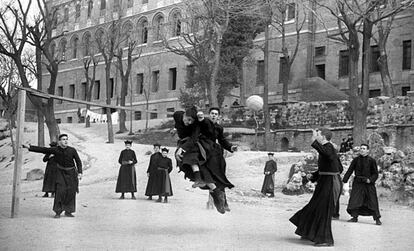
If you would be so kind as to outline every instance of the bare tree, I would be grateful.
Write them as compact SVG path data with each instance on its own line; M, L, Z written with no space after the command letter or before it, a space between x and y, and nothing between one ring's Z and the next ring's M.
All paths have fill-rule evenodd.
M17 108L17 89L13 86L19 85L19 76L13 61L12 59L3 55L0 55L0 95L4 109L4 113L2 115L7 119L8 123L8 127L10 132L10 136L13 152L14 155L15 151L15 147L13 133L12 129L16 126L15 124Z
M220 67L220 60L223 34L227 31L231 17L243 11L244 6L252 6L251 1L243 0L203 0L199 1L193 0L184 0L185 12L188 29L182 31L180 35L181 39L176 42L176 44L172 44L164 37L164 44L167 49L172 52L185 57L196 67L198 72L203 80L201 84L205 91L210 106L218 106L219 104L217 97L219 87L217 84L217 78Z
M85 90L86 101L90 102L92 99L92 94L95 82L96 76L96 68L99 62L99 56L93 54L95 53L91 52L88 52L88 56L83 58L83 63L84 73L86 81L86 85ZM88 128L91 126L90 123L90 117L86 115L85 122L85 127ZM90 105L88 104L87 103L86 108L87 114L90 109ZM86 53L89 50L85 50ZM92 70L92 72L89 71ZM87 47L90 48L92 47Z
M135 34L139 33L132 31L132 24L130 27L127 23L124 27L121 35L122 39L121 45L125 45L126 51L127 51L126 60L124 60L124 46L119 46L116 54L115 55L117 62L116 66L120 74L121 82L120 105L125 106L126 101L126 97L128 93L128 85L130 77L133 62L139 59L142 50L135 54L136 49L138 40ZM127 131L126 124L126 110L120 110L119 123L119 131L116 133L122 133Z
M153 74L153 67L159 63L159 56L154 56L152 57L146 57L140 62L145 68L146 74L144 74L143 83L143 88L142 92L144 96L145 100L145 111L144 109L146 123L145 124L145 131L149 130L148 129L149 119L149 102L151 98L151 92L157 92L159 87L159 74Z
M56 85L59 68L59 64L65 60L64 56L66 48L59 47L58 49L55 49L55 42L58 38L63 37L65 32L62 30L58 30L55 24L59 24L58 17L58 12L56 8L51 9L45 0L37 0L40 14L35 19L33 25L27 24L29 38L28 42L35 47L36 55L36 67L33 68L38 78L42 79L42 65L45 66L50 75L49 85L46 91L50 94L55 94ZM55 116L54 103L54 99L48 99L46 103L42 101L42 107L44 111L44 116L46 124L49 130L49 136L51 141L56 141L60 131ZM40 87L37 88L43 88L43 81L40 79Z
M374 25L380 21L390 17L396 13L401 11L411 5L410 1L400 1L398 7L389 9L380 16L375 15L379 9L388 4L391 0L374 1L368 0L361 1L347 0L335 0L327 4L320 2L316 3L321 7L328 10L335 19L338 26L338 30L334 32L327 32L329 38L338 41L347 45L349 56L349 73L348 77L350 93L349 98L350 105L353 112L354 125L353 129L354 143L359 144L367 141L367 120L366 122L369 93L369 76L371 64L371 51L370 47ZM358 77L359 54L362 53L362 60L361 83ZM362 33L362 49L360 38L358 33Z
M108 28L106 32L101 28L98 29L95 35L95 39L98 51L103 58L105 66L105 74L106 96L106 104L111 104L111 100L114 86L111 85L111 76L112 64L116 53L119 47L120 43L120 20L114 20ZM111 113L111 109L107 108L106 110L108 131L108 143L114 143L114 137L112 120Z

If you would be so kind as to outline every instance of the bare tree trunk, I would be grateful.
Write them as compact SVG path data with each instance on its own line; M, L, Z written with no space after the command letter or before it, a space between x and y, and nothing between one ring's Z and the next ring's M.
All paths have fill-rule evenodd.
M388 65L388 61L386 52L382 52L380 48L380 56L378 60L379 67L380 69L381 79L383 87L384 95L389 97L393 97L395 96L394 91L392 85L392 80L390 74Z
M121 91L120 104L121 106L125 106L126 102L126 97L128 89L128 76L122 77L121 75L121 82L122 80L121 87ZM127 131L126 124L126 111L123 109L120 110L119 119L119 129L118 133L122 133Z
M58 141L58 137L60 133L59 127L56 121L54 114L54 106L52 105L48 105L45 112L45 122L49 130L49 135L50 141ZM49 99L48 102L48 103L52 102L53 104L53 99Z
M110 76L111 62L107 62L105 68L106 89L106 104L110 105L111 103L111 93ZM106 143L114 143L114 138L113 127L112 123L111 110L110 108L106 108L107 121L108 137L108 142Z
M37 88L38 90L42 90L42 63L42 53L40 49L41 48L36 47L35 49L36 55L36 62ZM41 146L45 146L44 131L44 118L43 114L39 111L37 111L37 116L38 120L37 125L38 123L38 145Z
M265 134L263 138L263 142L265 149L266 150L270 149L270 144L269 144L271 140L270 131L270 124L269 103L269 41L270 37L268 25L266 25L265 28L265 39L264 44L265 42L264 53L264 80L263 107L263 111L265 126Z
M242 64L239 69L239 77L238 82L239 80L240 96L240 100L239 104L242 106L246 105L245 104L245 91L244 74L244 68Z
M220 63L221 43L222 42L217 42L216 46L215 47L215 52L213 69L211 77L210 85L211 85L210 97L211 99L210 107L218 107L218 101L217 94L218 96L216 82L218 73L219 71Z

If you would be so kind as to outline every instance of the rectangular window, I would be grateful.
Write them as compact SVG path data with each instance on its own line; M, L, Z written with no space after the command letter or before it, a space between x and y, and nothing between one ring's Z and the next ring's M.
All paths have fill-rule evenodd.
M288 69L287 63L287 59L286 61L285 57L280 57L279 74L279 83L285 83L288 79L289 76L288 75L289 73L287 67Z
M127 3L127 8L129 8L133 7L133 0L128 0Z
M319 47L315 47L315 57L320 57L325 56L325 51L326 47L325 46L321 46Z
M79 97L83 100L86 100L87 94L87 84L88 83L84 82L82 83L81 84L81 97Z
M96 80L93 88L94 90L94 94L93 96L95 100L99 100L100 98L100 82L98 79L97 82Z
M57 118L56 121L57 124L61 124L61 119L59 118Z
M113 8L115 11L119 10L120 5L119 0L114 0Z
M173 107L171 108L167 108L167 118L173 117L174 111L175 113L175 108Z
M412 53L412 44L411 40L407 40L403 41L403 51L402 68L404 70L409 70L411 69Z
M64 22L68 22L69 20L69 8L65 8L64 11Z
M402 96L407 96L407 92L410 91L410 86L405 86L401 88L401 90Z
M157 119L158 115L157 113L152 113L154 112L150 113L150 119Z
M73 84L71 85L69 85L69 98L73 98L71 99L75 98L75 85Z
M177 71L176 68L170 68L169 71L169 90L176 90L177 75Z
M265 69L264 60L258 60L257 63L257 67L256 80L256 84L257 86L262 85L264 85L264 81Z
M154 92L158 92L159 87L159 83L160 73L158 69L157 71L153 71L152 74L152 86L151 91Z
M101 1L100 8L101 10L105 10L106 8L106 0L101 0L100 3Z
M374 90L369 90L369 98L371 98L381 96L381 90L379 89L372 89Z
M339 71L338 73L339 77L343 77L348 76L349 72L349 51L347 50L341 50L339 53Z
M114 96L114 92L115 86L114 79L112 78L110 78L110 98L113 98Z
M290 3L286 5L286 17L285 21L289 21L295 19L296 12L295 7L296 9L296 4L294 3Z
M63 86L59 86L57 90L57 95L63 97ZM61 104L64 102L62 100L57 100L59 101L56 103Z
M73 122L73 118L71 117L67 117L67 123L72 123Z
M143 94L144 88L143 83L144 85L144 74L142 73L138 74L137 75L137 94Z
M371 47L371 63L370 72L379 72L380 70L378 62L379 56L380 58L380 54L379 47L376 45L372 46Z
M135 111L134 114L134 120L141 120L141 111Z

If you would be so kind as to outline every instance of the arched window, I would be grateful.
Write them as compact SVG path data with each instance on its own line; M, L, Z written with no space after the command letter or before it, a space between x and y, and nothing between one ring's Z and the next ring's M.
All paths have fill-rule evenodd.
M126 22L123 27L122 30L122 37L123 35L122 42L123 46L127 47L128 46L131 39L133 27L132 23L128 22Z
M59 46L60 58L62 60L66 60L66 51L67 43L66 39L62 39L60 42Z
M75 59L78 57L78 53L79 39L78 37L74 37L72 40L71 46L72 48L72 58Z
M93 0L89 0L88 3L88 8L87 17L90 18L92 13L93 5Z
M50 45L49 50L50 48L50 52L53 57L55 56L56 49L56 45L55 42L52 42Z
M162 27L164 23L164 17L161 15L160 15L155 18L154 28L155 32L154 37L156 42L157 41L162 39Z
M147 20L143 19L139 24L139 38L140 38L139 42L142 44L146 44L148 41L148 24Z
M171 25L172 23L172 37L180 36L181 34L181 16L179 12L175 12L172 16Z
M104 37L105 33L104 30L100 29L96 31L95 35L95 39L98 51L99 50L104 46ZM111 27L110 29L112 29Z
M90 42L91 44L91 35L89 32L84 34L82 44L83 42L83 56L88 56L92 54L91 49Z

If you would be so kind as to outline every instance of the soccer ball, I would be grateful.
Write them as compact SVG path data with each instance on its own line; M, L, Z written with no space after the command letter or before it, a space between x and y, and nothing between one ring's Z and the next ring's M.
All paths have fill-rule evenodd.
M258 111L262 109L263 107L263 101L262 97L261 97L257 95L252 95L246 100L246 104L248 108L254 111Z

